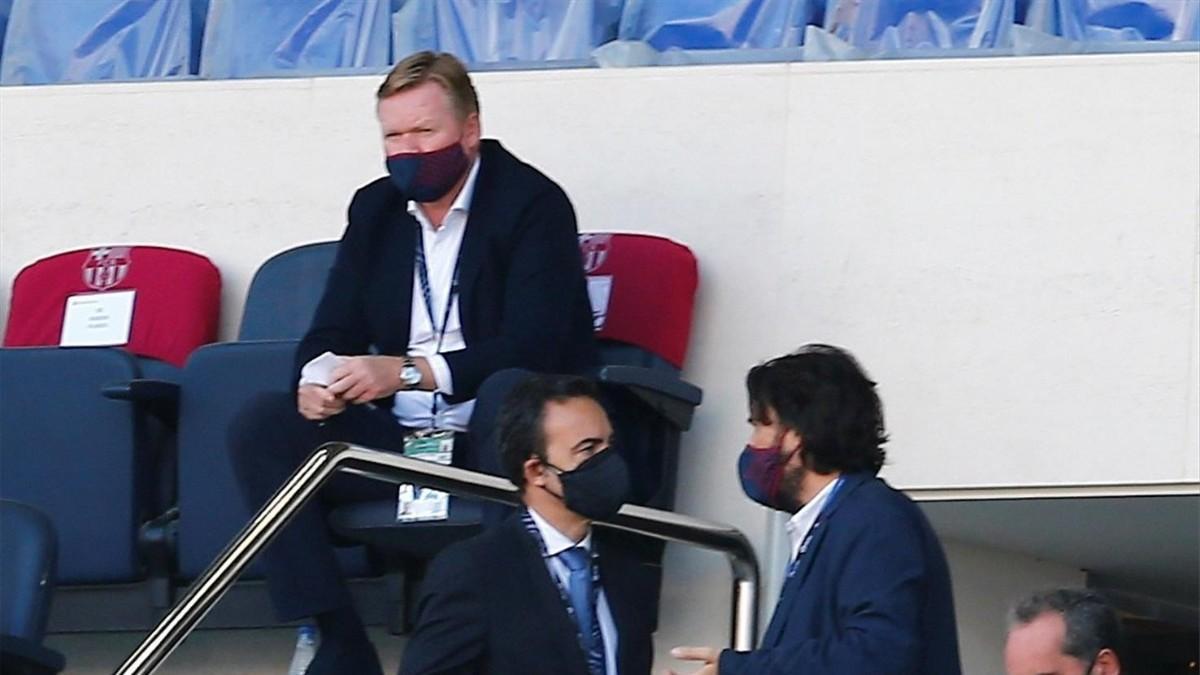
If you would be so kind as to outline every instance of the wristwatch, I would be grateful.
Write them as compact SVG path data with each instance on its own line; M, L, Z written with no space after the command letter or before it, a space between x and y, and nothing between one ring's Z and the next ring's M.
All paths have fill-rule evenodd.
M400 378L404 389L409 390L413 389L419 385L422 379L422 375L412 358L405 356L403 359L403 364L400 371Z

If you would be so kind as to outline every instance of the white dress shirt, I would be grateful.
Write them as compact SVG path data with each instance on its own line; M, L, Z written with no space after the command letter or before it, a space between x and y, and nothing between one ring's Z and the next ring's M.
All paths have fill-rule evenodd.
M462 432L466 430L474 405L474 399L449 405L443 398L454 393L452 374L446 361L439 353L438 338L425 303L418 267L414 264L408 355L426 357L436 384L436 391L400 391L395 394L393 413L402 426L416 429L437 428ZM439 326L446 313L446 306L460 249L468 222L470 206L480 165L478 157L470 169L462 189L450 207L440 228L435 229L418 204L410 200L407 205L408 213L418 221L421 231L434 315ZM458 297L450 308L440 349L441 353L457 351L467 347L462 332ZM436 417L433 413L435 395L437 398Z
M811 501L806 504L787 521L786 526L792 545L792 552L789 562L794 562L798 557L800 548L806 536L816 522L821 512L837 484L843 479L839 476L823 488Z
M560 588L564 590L568 588L570 571L564 562L556 556L564 551L579 546L591 553L591 531L579 542L574 542L551 525L532 508L527 509L540 533L546 548L545 563L551 575L557 582ZM603 588L598 593L596 611L604 644L606 671L607 675L618 675L617 662L617 630Z

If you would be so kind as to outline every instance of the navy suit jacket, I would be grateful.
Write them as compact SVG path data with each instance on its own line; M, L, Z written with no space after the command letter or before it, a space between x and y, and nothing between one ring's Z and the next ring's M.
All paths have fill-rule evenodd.
M571 372L594 361L591 311L579 251L574 210L561 188L538 170L514 157L495 140L483 140L480 151L480 165L460 254L459 308L466 349L444 354L453 378L455 402L473 398L480 383L497 370L519 367L542 372ZM311 327L296 351L296 370L325 351L346 355L365 355L371 347L384 355L404 355L408 350L412 305L417 221L407 212L407 198L385 177L358 189L350 205L348 223Z
M719 665L720 675L958 675L961 671L949 570L941 547L922 511L906 496L870 474L848 474L833 501L827 504L822 526L816 531L793 576L786 581L760 648L748 653L722 652Z
M480 535L446 548L431 564L422 585L417 607L417 622L405 648L400 675L458 674L463 675L589 675L585 653L579 644L576 629L535 541L525 530L517 514ZM592 530L602 584L618 634L618 672L622 675L647 675L653 659L652 643L653 619L644 609L646 600L654 590L654 573L600 530Z

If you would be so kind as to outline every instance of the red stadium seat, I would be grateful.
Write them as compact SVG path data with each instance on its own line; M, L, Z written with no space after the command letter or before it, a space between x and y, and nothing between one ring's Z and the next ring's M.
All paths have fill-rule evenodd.
M662 237L637 234L590 233L579 235L580 247L591 296L596 334L599 339L635 346L655 354L678 369L682 368L686 356L691 327L698 276L696 259L688 247Z
M67 298L80 294L133 289L136 293L132 325L126 349L136 355L159 360L180 367L197 347L216 340L220 298L220 274L208 258L191 252L156 246L109 246L61 253L32 263L19 273L13 283L10 311L3 346L10 347L59 345Z

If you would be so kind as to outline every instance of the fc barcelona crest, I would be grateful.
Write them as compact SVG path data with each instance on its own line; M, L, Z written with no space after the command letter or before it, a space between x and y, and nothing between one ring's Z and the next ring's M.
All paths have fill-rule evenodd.
M131 264L131 247L101 247L90 251L82 269L83 280L87 286L98 291L104 291L114 287L121 283L127 275Z
M606 234L598 234L594 235L580 235L580 247L585 274L591 275L602 267L607 257L611 243L612 235Z

